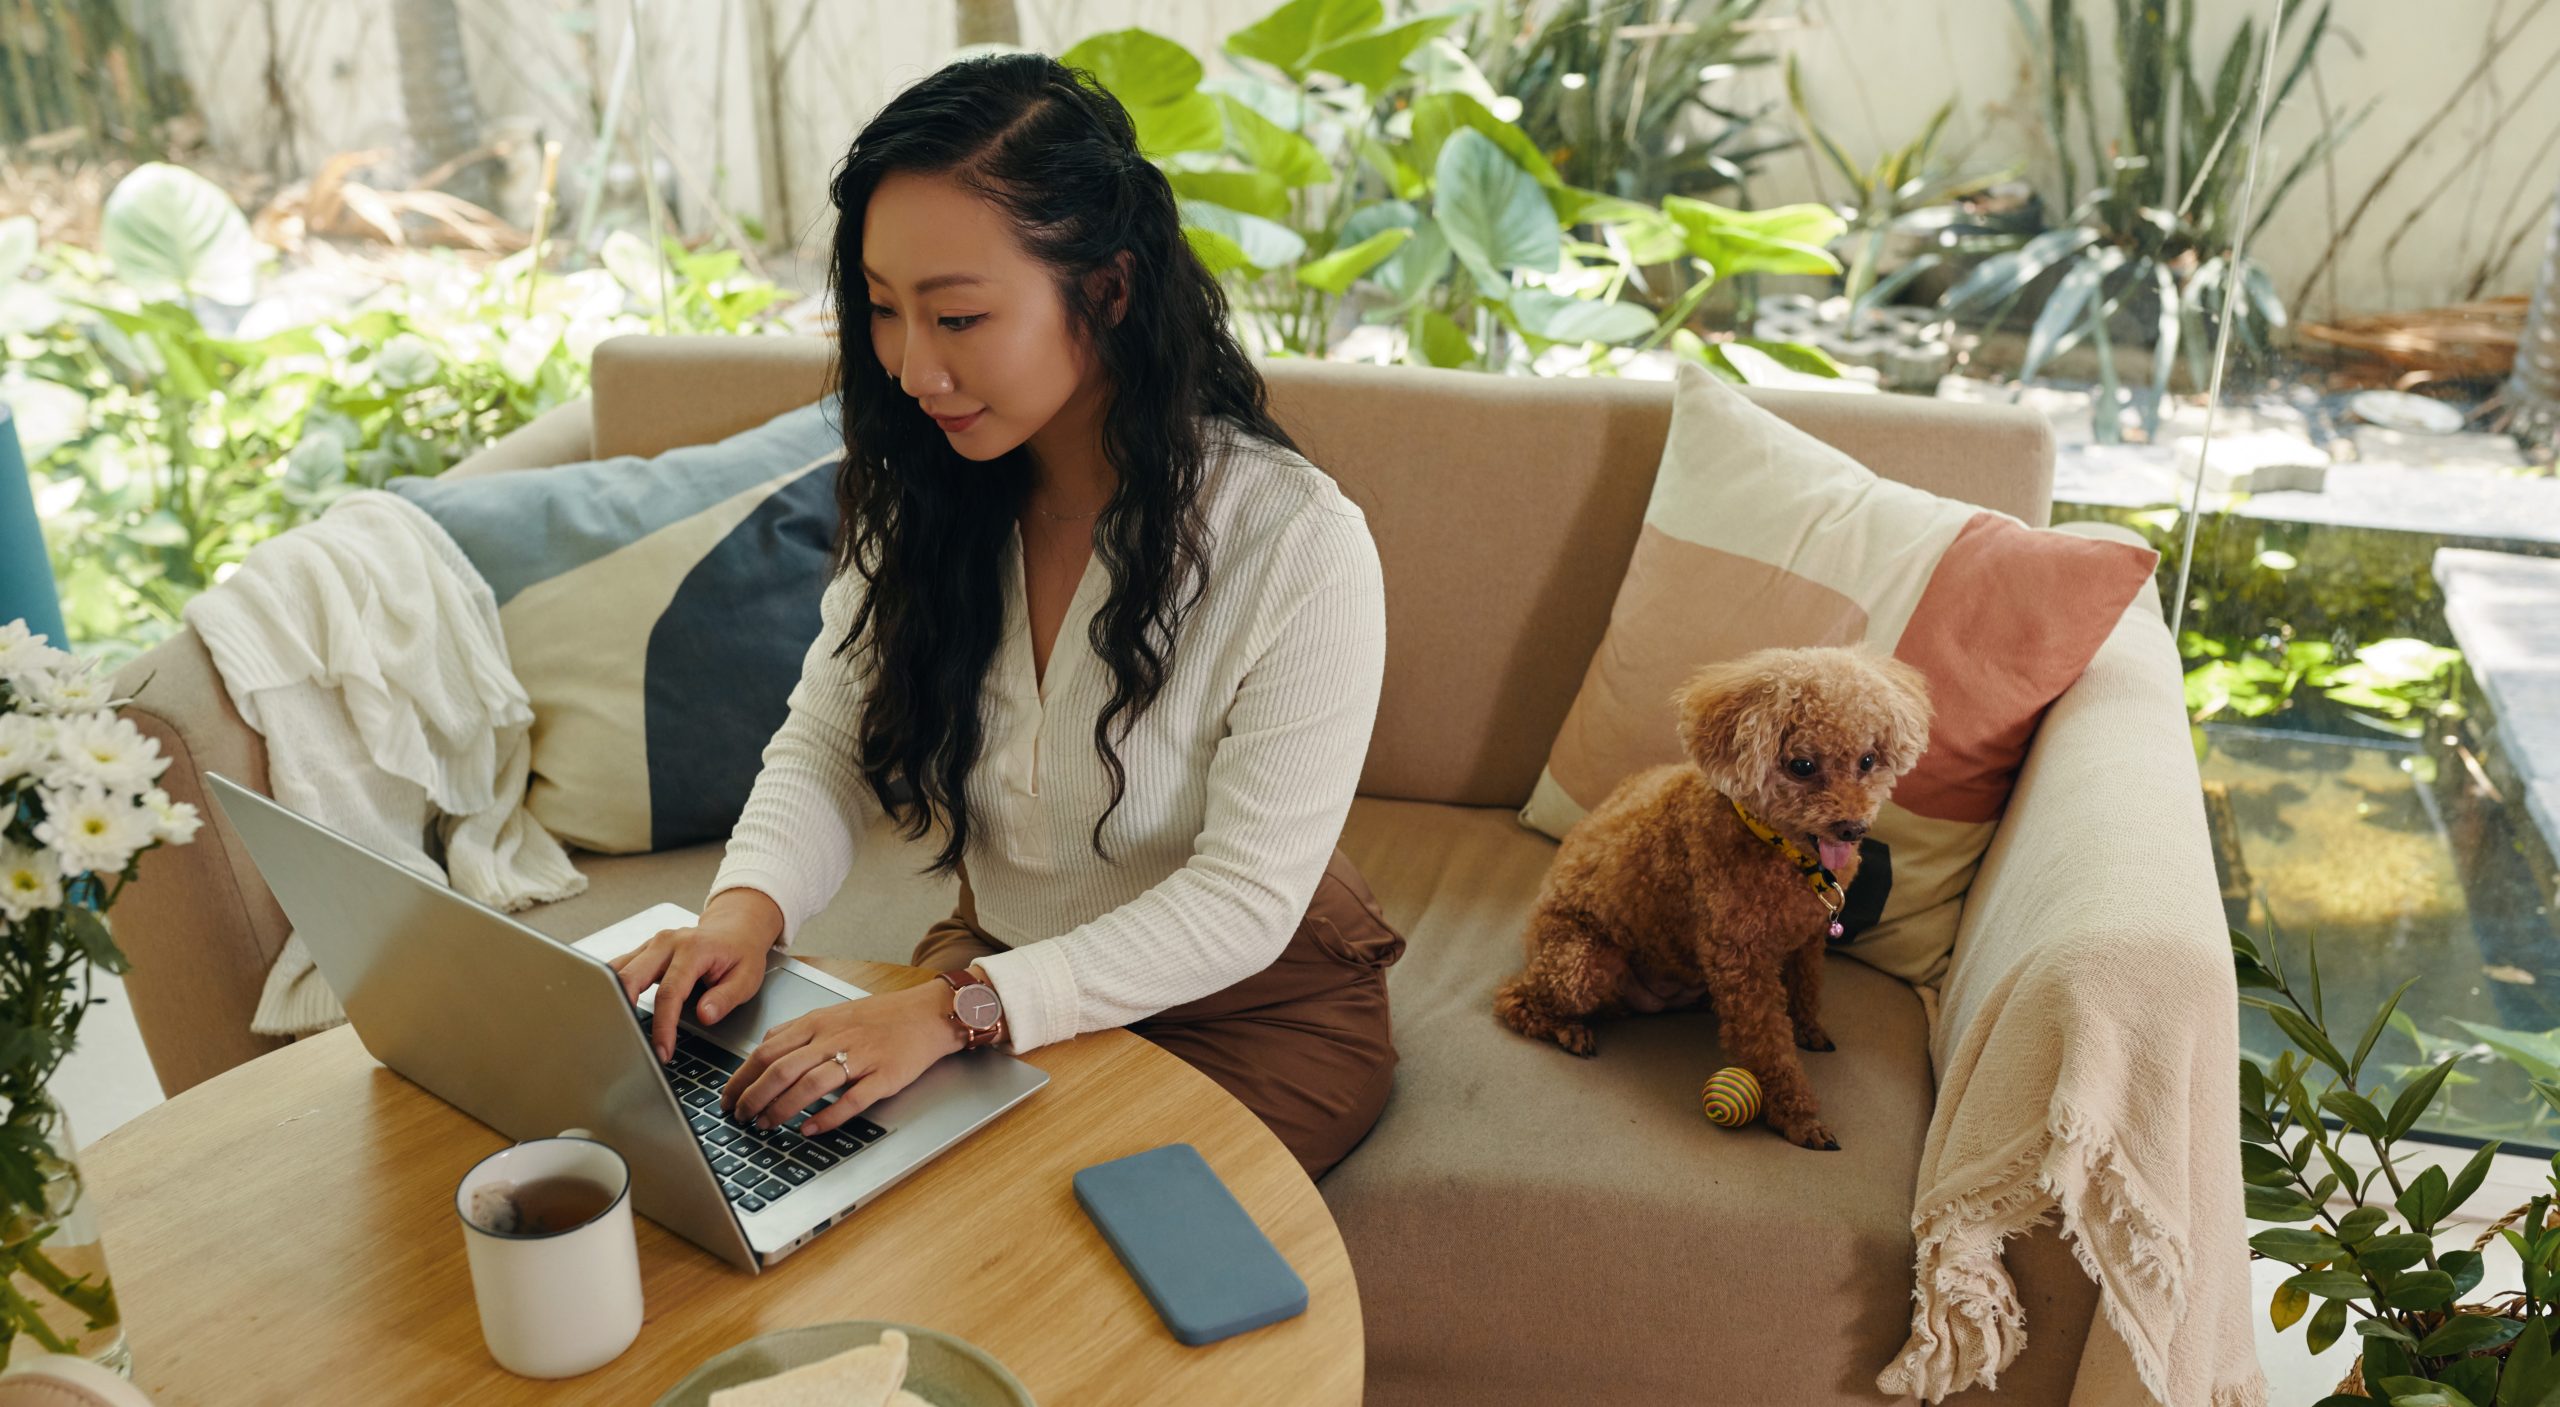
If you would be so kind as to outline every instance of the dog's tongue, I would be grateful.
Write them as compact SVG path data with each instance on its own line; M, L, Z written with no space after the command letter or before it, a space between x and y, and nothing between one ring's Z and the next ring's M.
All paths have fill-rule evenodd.
M1818 839L1819 861L1824 868L1836 874L1851 860L1856 851L1853 843L1830 839Z

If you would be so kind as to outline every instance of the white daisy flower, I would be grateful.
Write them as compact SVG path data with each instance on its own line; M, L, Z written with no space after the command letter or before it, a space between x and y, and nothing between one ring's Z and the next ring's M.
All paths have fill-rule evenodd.
M0 625L0 682L18 686L23 679L50 671L69 655L46 644L47 636L31 633L21 617Z
M0 912L13 922L24 920L35 911L56 907L62 902L61 873L55 856L50 851L21 847L0 838Z
M109 705L113 680L97 674L89 661L83 660L69 667L55 669L44 679L40 693L33 691L32 705L40 711L56 715L80 714L103 710Z
M13 696L9 711L26 714L49 714L53 712L50 703L53 685L52 672L48 667L31 662L23 665L13 673L0 673L0 684L10 689Z
M141 798L141 807L153 816L153 837L155 841L171 844L186 844L192 839L202 822L200 812L192 804L173 801L163 788L154 787Z
M166 769L170 761L159 753L157 743L140 732L130 720L102 710L55 719L54 746L59 757L46 784L59 789L93 786L129 795L147 789Z
M123 871L134 851L150 841L154 819L151 811L109 794L104 788L90 786L66 790L47 789L39 793L47 818L36 826L36 839L53 848L65 874L93 873L114 874Z
M53 725L50 720L26 714L0 713L0 787L28 775L41 776L51 771L57 759L52 738Z

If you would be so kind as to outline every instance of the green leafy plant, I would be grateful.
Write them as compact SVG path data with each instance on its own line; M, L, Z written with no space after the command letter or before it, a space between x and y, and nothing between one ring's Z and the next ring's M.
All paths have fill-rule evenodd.
M2244 1201L2250 1218L2283 1224L2250 1238L2256 1255L2297 1267L2272 1295L2269 1317L2280 1333L2307 1319L2307 1347L2321 1353L2352 1329L2364 1339L2360 1370L2367 1394L2324 1397L2319 1407L2386 1401L2397 1407L2482 1407L2560 1403L2560 1362L2552 1338L2560 1319L2560 1229L2550 1225L2554 1195L2536 1195L2503 1235L2522 1263L2523 1290L2472 1301L2484 1273L2480 1250L2439 1250L2435 1238L2482 1184L2501 1144L2486 1143L2455 1173L2435 1165L2406 1176L2395 1154L2455 1071L2451 1058L2417 1069L2394 1090L2362 1079L2367 1060L2414 979L2401 983L2348 1052L2326 1025L2316 943L2305 943L2306 969L2298 985L2287 972L2274 935L2262 943L2234 929L2231 942L2243 1003L2266 1012L2292 1045L2268 1066L2244 1056L2239 1073ZM2346 1153L2359 1138L2372 1166L2360 1170ZM2536 1081L2541 1098L2560 1107L2560 1085ZM2560 1195L2560 1159L2555 1159L2552 1187Z
M2096 352L2101 395L2094 428L2102 442L2119 440L2123 391L2115 371L2113 322L2122 312L2149 332L2152 359L2149 395L2139 401L2143 425L2152 435L2183 346L2193 385L2203 387L2228 280L2237 279L2239 296L2229 299L2235 333L2260 353L2287 316L2272 281L2254 260L2231 267L2244 173L2258 134L2247 130L2268 49L2299 36L2267 102L2270 114L2280 107L2315 61L2330 27L2329 3L2289 13L2280 32L2264 35L2244 19L2207 84L2198 74L2194 0L2113 0L2117 123L2103 127L2088 24L2079 16L2079 0L2051 0L2041 23L2024 0L2011 0L2041 62L2039 82L2067 222L1983 263L1948 291L1941 305L1951 314L2002 323L2031 286L2050 273L2055 279L2030 329L2018 380L2026 380L2085 339ZM2253 217L2261 228L2297 183L2373 109L2371 104L2320 132L2283 171L2266 173ZM2090 184L2081 185L2084 153Z
M288 300L259 302L264 256L228 195L183 167L138 167L108 197L98 249L37 249L31 220L0 221L0 340L12 368L0 391L17 405L71 636L112 664L173 630L187 601L219 579L256 544L319 513L339 494L402 474L433 474L585 389L587 356L603 337L657 326L676 331L751 331L766 325L780 290L743 274L735 252L667 246L664 279L645 241L620 233L605 244L602 267L548 277L526 253L477 269L448 256L414 262L412 283L387 287L360 307L313 321Z
M1815 120L1804 95L1799 68L1791 55L1785 69L1786 92L1804 138L1845 183L1846 240L1851 250L1841 293L1850 302L1852 321L1872 303L1886 300L1912 279L1944 262L1944 254L1932 249L1906 262L1879 283L1878 275L1891 233L1910 215L1972 196L2013 177L2014 169L1965 176L1949 165L1939 145L1954 104L1942 104L1912 141L1881 154L1871 163L1861 167ZM1949 235L1960 226L1950 221Z
M2455 1017L2442 1018L2460 1033L2444 1037L2421 1030L2407 1011L2395 1011L2390 1018L2391 1028L2412 1043L2421 1065L2446 1060L2457 1061L2479 1074L2458 1071L2447 1080L2445 1102L2429 1114L2428 1125L2431 1132L2548 1147L2560 1144L2560 1106L2543 1099L2518 1098L2525 1090L2560 1089L2560 1028L2523 1030ZM2390 1066L2395 1079L2418 1067Z
M1723 81L1772 57L1749 48L1767 0L1495 0L1478 11L1461 43L1493 88L1518 102L1517 124L1568 184L1647 204L1672 194L1700 196L1728 189L1744 193L1758 161L1793 144L1766 126L1766 110L1742 111L1715 97Z
M2443 540L2426 534L2268 520L2225 510L2200 522L2189 586L2188 624L2180 638L2189 710L2195 721L2279 719L2305 704L2339 722L2408 738L2422 736L2428 723L2464 715L2467 679L2460 652L2453 646L2429 563ZM2182 548L2177 509L2129 510L2083 506L2057 509L2057 519L2103 520L2136 530L2162 554L2161 591L2175 589L2175 554Z
M2339 660L2328 641L2297 639L2260 646L2184 631L2181 648L2189 660L2202 659L2185 676L2186 701L2192 721L2203 722L2226 713L2243 718L2261 718L2287 708L2298 688L2308 686L2377 730L2412 739L2424 733L2428 720L2458 717L2461 651L2402 636L2361 645L2348 660Z
M1758 368L1687 327L1715 278L1756 271L1837 272L1822 245L1838 233L1837 217L1818 206L1746 213L1676 196L1651 207L1572 185L1522 129L1498 115L1491 85L1444 35L1450 13L1389 25L1379 0L1293 0L1225 41L1247 75L1207 80L1198 59L1173 40L1134 28L1088 38L1060 57L1092 73L1132 111L1144 145L1176 188L1193 248L1226 285L1239 319L1266 353L1325 357L1345 330L1365 323L1399 330L1402 361L1508 370L1561 348L1575 364L1606 370L1610 349L1675 344L1733 376ZM1779 345L1754 349L1770 364L1836 375L1816 352ZM1678 288L1644 283L1640 267L1666 262L1685 273Z

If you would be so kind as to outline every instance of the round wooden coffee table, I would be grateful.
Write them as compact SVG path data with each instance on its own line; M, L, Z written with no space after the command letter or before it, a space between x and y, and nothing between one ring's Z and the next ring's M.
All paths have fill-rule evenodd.
M928 1326L964 1337L1004 1361L1042 1404L1358 1403L1364 1376L1362 1321L1352 1269L1327 1207L1287 1149L1244 1107L1187 1064L1123 1030L1089 1035L1026 1056L1053 1078L1029 1100L760 1277L737 1271L644 1218L636 1219L647 1319L635 1344L606 1368L558 1383L516 1378L494 1365L482 1343L452 1192L463 1172L507 1140L373 1061L346 1027L255 1060L188 1091L102 1139L83 1154L132 1348L135 1381L163 1402L648 1403L710 1356L763 1332L842 1319L880 1319ZM1176 1342L1073 1198L1069 1177L1079 1168L1175 1141L1194 1144L1310 1287L1306 1314L1202 1349ZM921 970L847 960L817 964L873 992L929 980Z

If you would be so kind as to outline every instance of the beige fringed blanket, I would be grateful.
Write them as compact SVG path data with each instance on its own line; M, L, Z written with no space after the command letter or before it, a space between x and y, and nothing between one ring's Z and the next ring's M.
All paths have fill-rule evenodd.
M1932 1039L1940 1093L1922 1157L1913 1224L1918 1245L1912 1335L1877 1385L1933 1401L1975 1384L1993 1385L2033 1332L1999 1253L2003 1242L2055 1217L2100 1291L2101 1313L2080 1363L2073 1407L2155 1400L2173 1407L2260 1407L2268 1391L2256 1359L2237 1136L2237 1012L2235 983L2182 706L2177 659L2153 603L2138 601L2084 676L2049 713L1971 894Z
M263 544L224 582L188 603L183 617L201 636L239 715L267 740L269 793L280 803L485 904L509 911L582 893L588 881L523 805L530 771L532 704L511 670L492 591L444 530L415 505L392 493L360 489L336 500L320 518ZM343 1010L298 935L289 938L269 973L251 1029L262 1034L304 1036L344 1022ZM431 832L442 841L443 864L427 850Z

